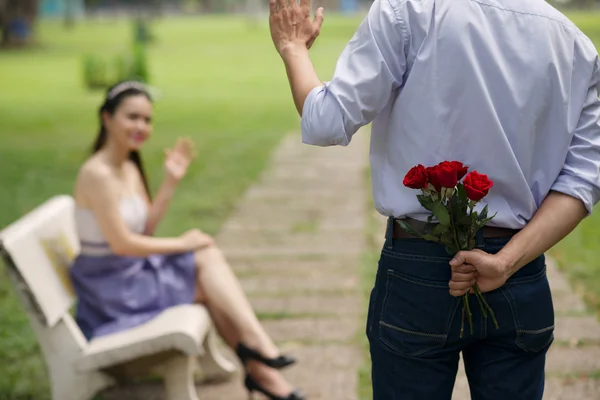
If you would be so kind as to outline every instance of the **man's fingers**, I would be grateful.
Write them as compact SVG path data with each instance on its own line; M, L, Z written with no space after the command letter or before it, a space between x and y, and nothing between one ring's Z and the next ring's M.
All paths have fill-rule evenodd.
M456 272L465 273L473 272L477 271L476 267L470 264L462 264L460 265L451 267L452 271L452 272Z
M316 10L314 21L315 26L317 31L317 35L319 33L323 23L324 19L324 9L325 8L321 7Z
M301 8L311 9L310 8L310 0L300 0L300 4Z
M477 281L474 279L464 282L458 282L453 279L449 283L449 292L451 296L457 297L465 295L466 293L473 292L472 288Z
M473 272L469 273L453 273L451 279L453 281L474 281L477 277L477 273Z
M286 0L279 0L279 10L285 9L286 7Z
M476 264L476 260L477 261L481 260L481 255L486 253L478 249L467 251L462 251L458 252L450 262L451 267L455 267L466 263L469 264Z
M466 294L469 290L470 289L464 290L460 290L450 289L449 293L450 293L451 296L456 297L460 297Z
M451 280L449 283L449 288L453 290L467 290L471 288L476 282L474 279L473 280L465 281L459 281Z
M452 268L458 267L465 263L466 263L466 255L464 251L459 251L450 262L451 267L454 267Z
M277 5L277 0L269 0L270 9L270 13L273 14L277 13L278 10Z

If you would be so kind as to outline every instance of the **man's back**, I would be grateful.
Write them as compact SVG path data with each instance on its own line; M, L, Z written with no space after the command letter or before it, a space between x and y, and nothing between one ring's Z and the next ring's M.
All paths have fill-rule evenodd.
M373 120L371 152L375 203L381 214L425 219L426 215L416 200L413 192L403 187L402 176L415 164L431 165L444 160L459 160L490 176L496 184L486 200L492 210L499 212L492 224L519 229L530 219L549 191L553 189L579 196L590 209L597 198L600 136L600 105L597 98L600 89L597 52L591 42L566 17L542 0L379 0L377 13L371 12L342 56L334 79L319 92L315 90L305 103L304 140L314 144L347 144L358 127ZM321 129L310 124L311 116L321 122L331 104L339 104L346 113L342 127L326 126ZM324 143L325 130L343 132L344 138ZM386 91L390 94L380 105L360 104ZM311 101L320 101L320 111ZM329 104L327 96L336 100ZM595 157L585 157L593 151Z
M332 82L322 83L310 60L308 50L315 40L323 21L323 9L317 9L314 21L309 19L310 0L291 2L270 0L270 28L272 40L285 65L294 101L302 117L302 141L318 146L347 145L359 128L372 121L371 169L376 208L388 219L370 300L365 330L370 348L374 400L411 399L448 400L452 395L461 353L473 398L527 400L542 400L544 394L546 355L552 343L555 324L553 303L545 268L544 253L570 233L600 199L600 65L594 45L563 16L541 0L391 0L375 0L367 16L340 57ZM456 218L444 222L439 208L440 224L433 224L433 235L421 236L425 226L405 217L425 219L432 214L424 212L416 198L417 191L403 186L404 175L415 164L432 165L444 160L458 160L489 176L496 183L482 202L488 203L497 229L487 226L456 233ZM452 237L454 244L447 247L438 243L438 234ZM454 217L453 201L435 203ZM468 320L471 336L462 330ZM454 186L450 176L442 185ZM473 290L478 300L468 295Z
M543 255L578 225L600 199L600 65L594 45L563 16L541 0L375 0L367 16L340 57L332 82L322 83L310 61L308 49L315 40L323 20L323 10L318 8L314 22L309 19L310 0L290 2L270 0L270 28L273 41L284 62L296 108L302 115L302 141L318 146L347 145L360 127L372 122L371 170L376 208L388 219L368 309L366 330L371 356L373 400L410 399L448 400L452 395L461 353L473 398L527 400L543 400L546 358L553 339L555 316ZM433 235L420 235L426 228L405 216L425 220L429 215L415 198L418 191L403 186L404 175L415 164L433 165L444 160L458 160L489 176L496 183L483 200L494 214L493 225L456 232L456 217L443 220L441 208L435 210L441 224L431 224ZM453 200L434 204L457 216ZM452 238L452 246L438 243L439 235ZM450 176L441 184L451 188L456 182Z

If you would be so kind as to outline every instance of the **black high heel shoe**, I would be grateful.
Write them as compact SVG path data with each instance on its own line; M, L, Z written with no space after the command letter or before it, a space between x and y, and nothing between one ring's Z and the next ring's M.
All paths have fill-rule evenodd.
M247 374L245 378L245 385L249 393L249 400L253 400L253 394L255 391L263 394L271 400L305 400L305 397L297 390L292 391L288 396L284 397L278 396L273 394L269 392L265 389L260 386L251 376Z
M267 358L262 355L255 350L247 347L243 344L239 343L236 350L236 353L244 365L247 360L255 360L261 362L266 365L272 368L277 369L282 369L295 363L297 360L289 356L281 355L275 358Z

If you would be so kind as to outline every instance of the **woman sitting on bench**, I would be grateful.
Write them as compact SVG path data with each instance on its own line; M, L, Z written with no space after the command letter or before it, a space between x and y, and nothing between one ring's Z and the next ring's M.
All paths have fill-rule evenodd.
M138 150L150 136L152 129L152 110L151 97L143 85L137 82L123 82L109 89L100 111L101 128L90 157L81 168L75 186L76 222L82 250L71 269L71 275L78 299L77 322L88 339L125 330L145 323L169 307L197 302L206 306L219 333L236 352L246 369L245 384L249 392L258 391L272 399L295 400L304 398L291 387L277 370L293 364L295 360L279 353L277 348L260 324L239 283L223 255L210 236L198 230L190 230L177 237L161 238L152 236L165 213L176 186L183 177L194 155L192 141L179 139L173 149L167 151L164 165L166 177L152 200Z

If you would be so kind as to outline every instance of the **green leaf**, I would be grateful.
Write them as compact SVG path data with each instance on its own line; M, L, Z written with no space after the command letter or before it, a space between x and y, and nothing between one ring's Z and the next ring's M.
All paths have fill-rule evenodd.
M488 212L488 206L487 204L479 214L479 219L482 220L487 218Z
M460 200L457 196L453 196L450 200L449 202L451 205L452 214L454 221L457 221L464 213L461 208L461 204Z
M421 206L430 211L432 210L433 201L431 197L428 195L418 195L416 196Z
M494 218L497 214L496 212L493 216L483 219L477 222L479 227L483 227L484 226Z
M441 202L437 202L433 204L433 208L432 211L434 215L440 224L445 225L450 225L450 216L447 209L446 208Z
M476 242L474 237L470 237L468 242L467 249L467 250L471 250L475 248L475 244Z
M453 256L458 252L455 248L454 246L449 245L445 247L446 252Z
M426 234L421 237L424 239L429 241L438 242L438 244L440 240L435 236L430 234Z
M408 233L414 236L421 237L423 237L423 234L415 229L405 221L401 220L396 220L396 221L400 226L402 228Z
M461 249L467 249L468 245L468 232L464 231L459 231L458 235L459 246L460 244Z
M468 199L463 183L459 183L457 186L457 193L459 198L467 203L468 203Z
M466 226L466 227L470 226L472 221L472 217L468 214L464 213L466 214L462 214L458 219L458 224L462 226Z
M437 236L439 236L441 235L449 229L449 227L445 225L437 224L433 229L432 233Z
M453 242L453 234L451 230L449 229L448 229L441 235L440 240L442 243L447 244L452 244Z

